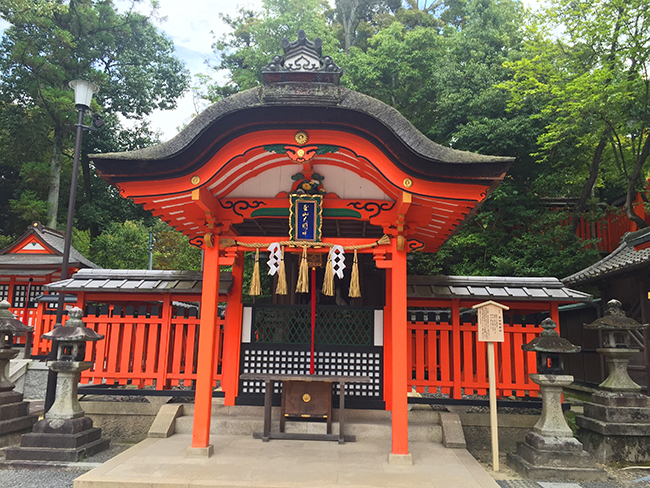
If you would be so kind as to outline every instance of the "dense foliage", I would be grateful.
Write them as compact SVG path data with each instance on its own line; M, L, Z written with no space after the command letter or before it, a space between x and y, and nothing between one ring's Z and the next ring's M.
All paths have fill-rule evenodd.
M642 227L647 224L633 214L632 200L644 188L650 151L648 58L650 51L650 15L641 0L552 0L532 13L518 0L440 0L431 2L378 0L263 0L260 10L241 8L235 16L221 16L230 31L214 41L213 76L202 76L196 94L212 102L261 83L261 69L280 49L281 38L295 39L298 29L305 29L308 39L323 38L323 50L345 69L343 84L392 105L432 140L456 149L517 157L504 183L437 254L415 254L410 271L422 273L565 276L599 259L594 243L581 241L574 232L579 216L598 220L617 200L630 220ZM87 152L131 149L156 142L156 137L145 124L127 132L119 125L118 113L138 117L156 106L171 106L187 79L172 57L171 46L144 18L132 12L117 14L109 0L15 0L1 4L0 15L12 24L3 37L0 53L2 96L0 100L0 212L21 223L44 216L53 209L45 197L58 143L64 163L70 154L71 96L63 84L73 76L86 75L103 84L111 77L126 81L110 89L103 85L95 109L107 115L109 131L88 138ZM117 246L109 237L124 234L130 229L141 237L156 221L132 204L123 201L86 166L78 211L78 227L89 232L88 251L99 261ZM100 19L107 19L111 28L100 36L107 49L98 51L99 42L79 47ZM71 56L72 60L49 67L48 58L34 53L51 49L51 56ZM48 82L25 83L19 70L34 70ZM175 262L174 267L195 266L190 256ZM28 2L39 6L27 14L16 8ZM121 28L130 30L129 42L119 43ZM0 233L16 233L17 229L0 222ZM38 66L30 66L20 52L35 56ZM128 266L143 267L140 255Z

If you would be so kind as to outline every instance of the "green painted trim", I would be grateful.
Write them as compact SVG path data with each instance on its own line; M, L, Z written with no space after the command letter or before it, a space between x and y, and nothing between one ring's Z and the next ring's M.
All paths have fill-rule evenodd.
M259 208L250 213L251 218L262 217L288 217L290 213L289 208ZM362 217L361 213L357 211L349 209L344 209L334 208L332 209L323 209L323 216L327 217L350 218L361 219Z
M262 208L254 210L251 214L251 218L262 217L289 217L289 212L290 214L289 208Z
M361 213L357 211L349 209L337 208L332 208L328 209L323 209L323 217L341 217L361 219Z

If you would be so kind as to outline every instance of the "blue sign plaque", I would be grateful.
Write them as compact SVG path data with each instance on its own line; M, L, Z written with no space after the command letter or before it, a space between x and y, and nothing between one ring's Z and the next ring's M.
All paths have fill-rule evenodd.
M321 236L321 207L322 197L319 195L291 195L291 212L290 237L292 240L320 242Z

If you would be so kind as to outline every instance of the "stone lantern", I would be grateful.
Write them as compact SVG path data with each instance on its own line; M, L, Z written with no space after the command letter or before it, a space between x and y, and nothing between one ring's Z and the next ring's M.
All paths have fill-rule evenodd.
M628 373L627 367L630 358L640 351L631 347L630 338L630 331L642 331L647 328L649 324L641 324L633 319L626 317L619 300L610 300L607 305L607 309L603 317L584 325L584 329L593 329L601 331L603 337L602 346L596 351L604 356L607 362L609 370L609 377L599 385L601 389L614 392L639 392L642 388L631 379Z
M0 436L31 428L38 416L29 415L29 403L23 400L23 394L13 391L15 386L6 375L10 361L18 355L19 351L13 348L13 341L15 336L20 336L32 331L31 327L26 326L9 311L10 304L5 299L0 304Z
M26 326L20 321L9 311L10 304L5 300L0 303L0 392L10 391L13 390L15 385L6 377L6 369L11 359L13 359L18 355L19 351L13 348L13 340L15 336L22 336L32 331L31 327Z
M584 404L584 415L576 418L579 429L578 435L585 447L599 462L644 463L650 462L650 407L649 398L640 392L641 388L630 378L627 368L629 359L640 351L630 345L630 331L643 331L649 324L642 324L625 316L619 300L609 300L604 316L589 324L585 324L584 328L599 330L602 334L602 347L596 350L606 359L610 375L599 386L601 390L593 393L591 401Z
M57 347L56 359L47 361L48 368L57 372L57 385L55 401L42 420L34 425L33 432L22 436L20 447L6 449L5 457L7 461L77 461L82 457L88 456L108 448L109 440L101 438L101 429L93 427L92 419L85 417L78 400L77 389L81 372L92 367L92 361L84 361L86 341L99 341L105 337L84 326L82 319L83 311L76 307L69 311L69 317L64 326L54 328L51 332L42 335L43 339L56 340Z
M538 373L530 375L530 379L540 386L542 401L542 412L539 420L525 438L525 442L517 444L517 453L508 457L509 464L521 474L538 479L555 480L605 480L606 472L596 466L592 457L584 451L580 442L576 439L563 414L561 401L563 388L573 383L573 376L564 374L562 354L579 352L581 348L560 337L556 331L556 323L548 317L541 324L543 330L541 335L521 347L525 351L536 352Z

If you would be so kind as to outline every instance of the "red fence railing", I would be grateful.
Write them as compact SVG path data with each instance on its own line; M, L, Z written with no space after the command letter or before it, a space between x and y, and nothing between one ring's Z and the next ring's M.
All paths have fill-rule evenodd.
M172 307L168 308L174 313L166 313L164 308L159 315L130 316L122 313L114 314L114 306L110 306L109 313L84 317L86 326L105 336L103 340L87 345L86 360L94 362L93 367L82 373L81 383L120 385L130 384L139 387L154 385L156 389L160 390L176 386L192 386L192 381L196 379L198 346L200 338L199 318L188 309ZM214 384L221 379L221 367L224 321L220 317L217 341L218 346L217 359L214 364Z
M442 393L454 398L460 398L462 393L469 395L473 394L486 395L488 387L486 344L477 341L477 325L470 323L463 323L456 332L449 322L408 322L408 359L411 366L411 376L408 380L409 387L414 388L417 392ZM504 324L505 342L495 344L495 358L497 366L497 395L501 397L508 396L537 396L539 387L529 379L529 374L536 372L535 354L531 352L524 352L520 347L540 334L542 329L534 325Z

